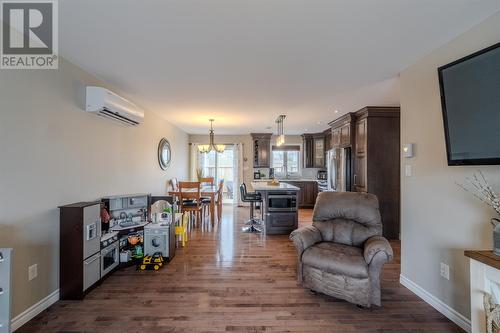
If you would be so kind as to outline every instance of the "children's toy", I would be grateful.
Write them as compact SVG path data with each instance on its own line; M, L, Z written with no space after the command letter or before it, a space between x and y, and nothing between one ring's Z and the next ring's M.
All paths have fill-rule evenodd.
M159 270L163 265L164 260L162 255L161 252L156 252L152 255L148 255L143 258L142 264L139 265L139 269L143 270L150 269L155 270Z

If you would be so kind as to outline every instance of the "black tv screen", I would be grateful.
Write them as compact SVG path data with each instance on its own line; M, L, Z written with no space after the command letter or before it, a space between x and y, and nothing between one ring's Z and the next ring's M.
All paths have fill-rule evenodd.
M447 151L448 165L477 165L500 164L500 43L439 68L438 68Z

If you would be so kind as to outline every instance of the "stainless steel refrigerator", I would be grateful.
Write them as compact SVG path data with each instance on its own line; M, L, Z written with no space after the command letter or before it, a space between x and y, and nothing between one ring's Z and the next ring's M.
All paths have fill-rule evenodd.
M327 151L327 165L328 187L328 191L350 191L351 189L350 178L351 180L351 148L335 148Z

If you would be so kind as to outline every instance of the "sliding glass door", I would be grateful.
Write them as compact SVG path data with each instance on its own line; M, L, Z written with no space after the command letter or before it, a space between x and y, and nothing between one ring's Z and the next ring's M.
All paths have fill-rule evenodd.
M222 179L224 179L223 198L225 203L233 203L234 193L234 178L235 174L234 169L235 160L234 147L231 145L226 145L224 152L220 153L213 151L206 153L198 153L199 167L204 177L214 177L216 185Z

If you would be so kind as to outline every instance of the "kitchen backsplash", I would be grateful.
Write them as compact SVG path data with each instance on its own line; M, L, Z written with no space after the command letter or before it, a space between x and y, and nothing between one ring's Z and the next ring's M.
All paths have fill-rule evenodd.
M301 174L299 178L310 179L316 179L317 174L318 170L324 170L326 169L318 168L305 168L301 170ZM268 178L269 176L269 168L254 168L253 171L254 172L260 171L261 175L263 174L265 176L262 178Z

